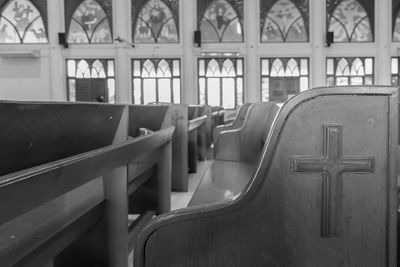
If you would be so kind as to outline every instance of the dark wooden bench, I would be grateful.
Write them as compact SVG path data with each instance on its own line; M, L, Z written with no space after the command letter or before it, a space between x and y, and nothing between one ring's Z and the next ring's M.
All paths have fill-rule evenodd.
M290 99L281 109L269 135L256 173L241 194L232 200L221 203L178 210L155 218L140 234L135 247L134 267L169 266L300 266L396 266L397 182L397 148L392 145L398 143L398 88L366 86L362 87L344 87L320 88L303 92Z
M213 130L213 140L215 144L216 140L216 139L219 133L223 131L231 130L240 128L242 126L246 116L249 106L250 108L251 103L244 103L239 109L234 119L230 123L226 123L222 125L216 126Z
M138 233L138 227L127 227L128 221L127 190L134 184L139 185L135 175L128 176L128 166L133 160L150 151L158 150L160 155L157 167L157 186L159 193L157 214L168 211L170 207L165 205L165 200L169 198L170 182L168 175L170 168L170 142L174 127L169 128L151 135L127 141L128 133L128 108L122 105L63 103L0 102L0 111L3 115L0 119L3 130L0 134L2 149L0 156L4 163L1 167L0 188L1 213L0 222L0 258L1 266L42 266L55 258L55 266L79 266L80 258L73 258L79 263L71 265L63 261L58 261L76 242L94 228L101 229L101 239L106 247L102 256L99 251L95 257L101 256L107 260L103 267L127 261L128 243L133 243L132 237ZM143 223L135 222L136 226Z
M279 108L274 102L260 103L251 104L240 128L227 131L220 132L214 146L214 159L211 165L203 177L188 206L193 206L231 199L243 190L255 172L263 147Z
M197 161L199 160L204 161L206 157L206 125L207 115L201 115L199 106L194 106L188 105L188 136L189 140L188 149L188 159L189 173L193 173L197 172Z
M212 127L213 129L219 125L220 125L224 124L225 110L224 111L223 107L217 106L212 106Z

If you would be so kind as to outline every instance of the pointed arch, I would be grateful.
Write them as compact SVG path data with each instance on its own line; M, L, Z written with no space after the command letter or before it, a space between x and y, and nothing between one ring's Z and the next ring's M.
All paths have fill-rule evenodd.
M94 61L92 65L92 78L106 78L106 76L103 64L100 60L98 60L98 59Z
M290 0L278 0L271 8L263 19L261 38L261 42L307 42L309 38L308 37L308 30L305 21L302 14L296 5Z
M211 59L208 63L207 65L206 74L207 77L217 77L221 76L221 70L218 61L214 59Z
M328 30L334 32L334 42L369 42L373 41L373 34L370 21L368 14L364 8L359 1L355 0L342 0L337 6L329 17Z
M86 44L99 43L112 43L112 33L110 19L107 15L106 11L103 8L96 0L85 0L77 7L73 13L72 17L70 18L67 36L67 43L82 43Z
M142 70L142 77L146 78L151 77L157 77L157 76L154 64L151 60L146 60L143 65Z
M364 65L360 58L355 58L351 65L350 74L352 76L361 76L365 75L364 66Z
M48 43L47 30L40 12L33 2L28 0L9 0L4 6L0 14L0 43Z
M91 78L91 74L89 65L87 61L83 59L79 61L77 65L76 76L76 78Z
M286 64L285 75L286 76L292 77L296 76L300 76L299 67L297 61L295 59L291 58L291 60L290 58Z
M239 15L233 6L226 0L214 0L209 3L201 17L200 25L200 29L202 33L202 42L214 42L218 43L227 42L243 42L243 26Z
M134 24L135 25L134 34L134 41L140 43L175 43L179 42L179 38L178 31L177 22L175 18L174 13L166 3L162 0L149 0L141 9L138 15Z
M234 65L231 59L226 59L223 64L222 67L221 72L221 76L231 77L235 77L236 75L236 73Z
M350 75L350 68L349 63L345 58L341 58L338 62L336 70L336 76L345 76Z
M274 77L275 76L284 76L285 72L284 69L284 65L281 59L278 58L274 60L271 67L271 72L270 76Z
M157 77L161 78L166 77L172 77L170 67L168 63L163 59L158 63L157 72Z

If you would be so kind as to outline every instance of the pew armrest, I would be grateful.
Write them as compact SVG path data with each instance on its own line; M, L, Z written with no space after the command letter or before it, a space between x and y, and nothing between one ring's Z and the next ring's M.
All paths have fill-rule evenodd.
M218 136L221 132L235 129L233 124L232 123L230 124L220 125L214 128L213 133L213 137L214 145L217 141L217 138Z
M241 161L241 132L239 128L235 130L223 131L217 137L214 149L214 159L218 160L233 161Z
M134 267L151 267L162 266L166 267L179 266L221 266L235 266L235 262L236 258L231 256L241 243L237 242L236 233L239 231L235 224L227 222L229 220L239 220L240 213L236 205L232 206L231 200L223 203L213 205L192 207L171 212L161 216L155 217L145 229L141 232L135 245L134 262ZM230 246L221 250L220 245L222 240ZM218 261L223 264L217 264ZM216 242L211 242L211 239Z

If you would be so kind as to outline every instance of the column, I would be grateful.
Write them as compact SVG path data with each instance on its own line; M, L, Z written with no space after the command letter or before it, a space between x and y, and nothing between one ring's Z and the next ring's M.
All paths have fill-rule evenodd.
M131 60L129 56L129 50L134 48L130 47L129 44L123 43L115 43L116 51L115 65L116 83L116 102L124 104L132 103L131 81L130 83L131 76L130 72L131 68ZM131 18L131 1L113 1L113 6L115 19L114 20L115 24L114 29L114 39L118 37L118 36L130 42L132 38L130 30Z
M59 45L58 40L58 32L65 32L64 19L64 10L63 1L60 0L56 1L48 1L48 28L49 50L49 71L49 78L50 96L50 100L55 101L67 101L66 90L66 77L65 79L66 72L65 61L62 54L63 46Z
M310 88L312 88L326 85L326 79L325 66L326 62L324 45L325 45L326 28L325 15L325 1L310 1L310 41L312 45L312 53L310 63Z
M193 35L196 28L196 8L197 10L196 0L185 0L180 2L181 6L180 11L180 39L183 46L183 53L181 65L182 89L182 103L192 104L196 104L198 100L197 91L198 90L197 85L196 60L197 60L194 55Z
M244 24L246 50L247 58L244 62L246 62L245 67L245 88L244 86L245 93L245 97L244 102L253 102L260 101L261 82L260 81L260 64L259 59L257 53L258 49L258 45L259 25L259 21L256 14L260 14L260 10L258 1L244 1L245 7L245 26Z
M387 85L391 85L391 64L390 47L392 32L391 17L392 19L390 4L391 6L391 1L375 1L375 6L376 10L375 15L375 39L377 51L376 50L375 65L375 84Z

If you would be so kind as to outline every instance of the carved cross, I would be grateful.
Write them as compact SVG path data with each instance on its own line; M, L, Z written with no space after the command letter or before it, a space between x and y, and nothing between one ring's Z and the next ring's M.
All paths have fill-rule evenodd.
M185 119L184 118L184 116L180 115L182 116L179 116L179 112L176 110L175 109L173 116L171 116L171 121L172 125L177 126L178 119L179 120Z
M324 125L324 138L323 157L295 156L291 158L291 166L293 172L315 172L322 173L323 177L322 185L321 234L322 238L338 237L340 233L339 224L341 220L342 200L342 175L344 172L361 173L370 173L374 172L374 157L343 157L343 126L336 124Z

